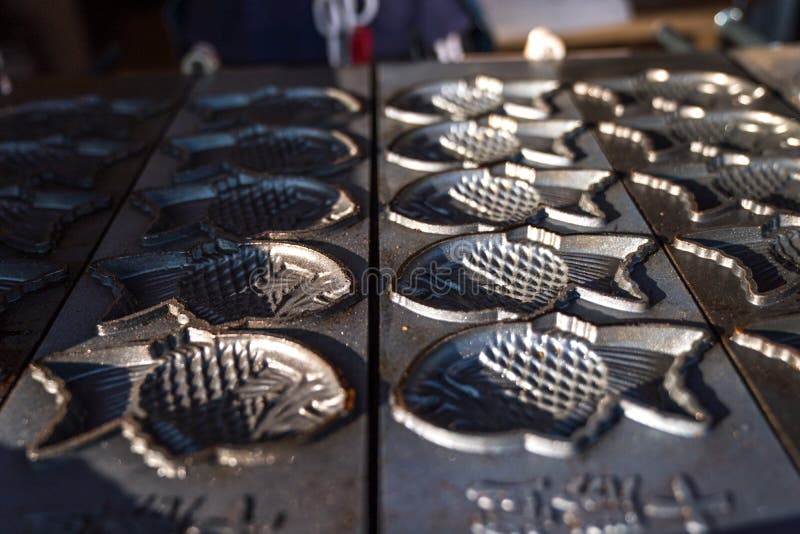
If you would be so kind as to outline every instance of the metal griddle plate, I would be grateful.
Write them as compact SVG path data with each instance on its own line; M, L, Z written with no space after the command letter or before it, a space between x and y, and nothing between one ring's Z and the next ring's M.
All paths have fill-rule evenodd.
M183 161L157 150L136 184L135 201L123 205L97 249L93 271L82 271L87 259L66 258L81 276L0 413L0 519L8 531L234 531L349 532L366 528L368 491L380 493L379 526L385 532L625 532L787 527L797 521L800 484L794 468L731 363L730 352L771 418L796 397L796 300L771 301L792 282L797 249L791 218L781 211L792 207L794 190L776 183L791 180L792 161L745 172L738 154L721 161L734 166L705 177L711 157L697 158L688 166L669 158L632 180L617 171L640 166L631 154L599 143L589 130L597 120L614 120L609 107L570 96L571 82L637 76L650 68L743 74L717 54L612 60L570 60L561 65L517 63L381 66L378 73L379 145L385 149L403 133L413 156L419 156L417 141L441 141L428 130L384 118L382 102L406 89L424 87L423 98L403 99L403 111L421 101L425 120L442 109L456 123L468 119L515 136L548 130L524 121L540 114L582 127L567 138L528 135L512 165L471 157L485 132L467 128L447 144L466 155L432 176L379 158L379 266L396 272L421 262L423 268L398 281L385 280L377 317L369 317L362 292L369 248L369 154L355 153L339 173L312 178L269 178L232 166L206 167L186 185L173 181ZM174 119L167 136L221 135L222 122L265 121L276 106L264 100L263 88L300 87L336 87L360 97L368 92L369 71L260 69L218 74L197 84L191 100L220 107L210 113L187 107ZM741 300L745 269L710 261L721 257L657 245L660 236L719 249L714 228L736 226L737 254L762 232L769 233L760 257L781 261L775 267L746 258L763 285ZM367 329L380 336L379 451L366 450ZM499 80L550 79L540 100L510 90L512 107L497 102ZM338 115L333 123L363 151L371 117ZM258 157L293 153L293 147L261 130ZM333 291L313 292L311 301L297 301L293 287L322 279L338 280ZM55 249L92 234L83 220L101 220L100 213L73 221ZM2 317L22 318L23 305L60 287L56 282L9 304ZM366 465L370 452L377 454L380 487L367 488ZM763 94L756 99L760 109L786 115L786 108ZM431 92L442 81L467 80L465 87L446 85L437 108ZM671 260L678 265L714 325L707 323ZM213 279L202 292L180 271L190 267L200 281ZM108 191L102 178L96 191L119 202L125 187ZM438 290L478 290L480 307L472 294L445 297ZM303 211L308 200L324 199L325 209ZM465 278L437 271L449 261ZM248 290L272 304L252 306ZM780 437L790 439L786 418L778 423ZM635 118L643 106L630 106L622 118ZM313 111L338 110L323 101ZM579 170L552 167L567 160ZM299 311L288 320L275 310ZM670 96L684 96L687 82ZM61 272L57 265L35 275Z
M551 239L548 247L496 236L531 235L520 223L538 225L554 235L597 234L594 245L604 246L606 233L653 236L621 181L608 183L580 206L599 208L593 217L566 217L547 203L547 189L536 196L536 176L547 185L549 174L528 171L524 185L508 178L525 173L494 166L491 172L467 170L428 175L380 159L379 192L384 209L380 219L381 267L393 270L442 255L434 270L429 262L408 282L410 298L381 297L381 374L391 390L380 411L381 527L385 532L551 532L615 529L620 532L699 530L796 521L800 482L792 465L679 276L662 247L629 271L633 286L643 291L645 306L613 306L614 299L585 300L579 286L555 312L530 320L524 312L543 303L543 293L517 293L515 283L529 268L554 281L568 240ZM738 72L719 56L703 56L569 62L562 65L512 63L378 67L379 103L407 86L477 76L550 79L559 75L567 80L633 75L651 67ZM567 271L600 291L614 288L595 279L607 263L570 253ZM581 147L586 156L580 167L600 170L613 168L590 136ZM380 143L384 148L414 127L380 116ZM558 117L581 118L570 97L556 94ZM502 200L513 194L527 202L527 214L510 212ZM472 289L491 301L490 315L470 307ZM677 357L686 378L664 378ZM586 107L587 124L605 116ZM450 213L460 232L442 222L443 213ZM456 299L445 296L453 284L464 290ZM665 217L687 217L679 209L666 210ZM625 170L632 160L620 157L614 164ZM578 193L560 191L559 200L575 198ZM686 337L693 333L709 342L694 343ZM562 183L579 183L563 171ZM474 247L488 239L498 247ZM641 334L649 340L633 350ZM513 322L492 323L497 316ZM453 263L453 272L439 270ZM517 225L509 234L497 233Z
M627 154L609 142L605 147L612 162L620 168L633 170L625 184L654 232L668 244L667 248L713 327L720 334L734 361L796 464L800 463L800 420L797 415L800 404L800 378L780 361L769 357L769 350L760 351L730 341L735 332L766 318L779 319L800 309L800 298L797 291L797 225L799 180L796 168L800 155L797 149L783 150L771 155L739 153L720 158L675 159L662 162L633 165ZM771 92L758 102L757 108L796 119L797 114ZM742 70L720 59L717 67L733 74L742 74ZM787 51L770 58L764 70L770 70L779 57L786 57ZM745 65L744 58L760 57L754 53L741 53L735 58ZM767 85L777 83L775 78L759 77ZM783 86L773 85L779 91Z
M275 181L252 174L221 175L179 186L172 181L180 162L161 150L155 151L135 186L137 202L124 204L91 261L108 260L82 275L35 356L87 409L76 408L86 426L78 428L66 421L55 427L50 448L45 440L30 452L41 459L29 464L23 452L56 417L55 397L26 371L0 413L0 467L5 474L0 509L4 531L25 531L182 532L193 526L203 531L351 532L366 524L366 385L367 303L360 290L368 256L369 158L364 153L355 166L323 178ZM368 69L302 71L266 69L223 73L197 83L190 98L255 91L265 86L337 87L357 95L368 95ZM172 293L186 305L189 331L153 332L162 321L150 316L127 324L130 329L90 341L91 355L78 358L96 366L104 362L113 368L86 377L66 360L76 359L73 347L96 336L96 328L107 312L146 309L150 298L166 298ZM176 117L166 137L208 133L201 115L185 107ZM167 395L170 386L180 390L183 376L189 381L205 380L204 399L186 412L181 395ZM197 266L196 281L211 281L197 292L186 277L172 289L161 284L177 264ZM327 198L329 213L297 213L290 200L311 201L316 197ZM370 116L363 114L338 127L361 138L369 138ZM268 241L273 230L280 234L297 217L308 217L306 232L282 234L280 244ZM143 356L159 361L144 378L132 360ZM200 232L171 231L181 221L197 221ZM202 208L193 200L207 197L209 191L222 201ZM140 209L146 197L150 213L162 216L155 235L152 216ZM220 406L216 400L223 390L239 399ZM142 240L146 236L166 234L166 245ZM111 431L92 441L97 425ZM272 202L285 212L263 213ZM322 292L294 291L321 285ZM251 303L274 303L272 311ZM168 201L173 192L185 205ZM235 339L225 336L234 322ZM224 420L234 426L214 426Z
M49 326L99 241L171 117L170 111L179 101L189 82L177 75L145 75L101 80L87 79L18 81L13 94L0 100L0 165L4 170L0 179L0 262L46 262L66 271L63 281L47 285L10 304L0 315L0 399L5 398L9 386L15 380L37 343L43 339Z

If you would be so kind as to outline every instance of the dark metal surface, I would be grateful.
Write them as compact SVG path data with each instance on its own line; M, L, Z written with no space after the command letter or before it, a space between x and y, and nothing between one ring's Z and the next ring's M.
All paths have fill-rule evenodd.
M575 300L561 311L602 329L622 324L664 323L685 333L696 330L711 343L694 368L688 366L686 384L698 401L685 420L696 422L708 413L707 433L671 434L656 423L682 413L669 399L664 381L655 380L639 391L653 411L629 418L627 409L613 408L615 425L590 445L568 429L592 428L578 423L570 428L567 417L548 427L547 392L559 391L564 397L586 391L601 367L585 367L559 379L547 362L567 365L563 340L555 360L534 340L560 335L557 329L529 327L527 323L492 323L476 326L467 313L456 323L418 315L384 295L381 306L381 374L394 394L394 405L385 398L381 406L381 528L387 532L423 531L540 532L611 530L620 532L742 528L761 522L783 525L799 520L793 502L800 493L800 481L775 436L683 282L663 248L630 271L630 277L646 294L646 306L621 310ZM562 65L513 63L379 67L379 102L407 85L486 74L494 77L551 79L560 75L567 80L633 75L653 67L687 70L726 70L721 57L698 54L690 60L673 56L653 59L568 61ZM542 217L530 223L562 235L594 233L597 246L608 233L651 235L622 181L609 184L596 201L606 215L605 225L585 228L557 218ZM398 270L409 257L443 239L435 225L398 224L394 204L380 216L381 267ZM384 203L405 197L404 188L436 179L381 159L379 196ZM647 368L647 351L632 351L619 361L630 379ZM380 142L386 147L410 128L380 115ZM583 148L590 168L612 168L590 135ZM608 109L581 101L586 126L610 118ZM638 165L628 150L612 160L618 170L627 170ZM680 345L650 332L646 337L652 350L662 341L674 351ZM576 119L579 112L568 99L560 101L559 112ZM555 451L580 450L568 458L546 458ZM524 347L531 343L532 360L510 347ZM703 504L690 512L683 504L688 499ZM492 284L493 289L506 291L507 283ZM578 329L585 336L593 330L585 325ZM542 363L535 374L532 366L538 357ZM498 261L513 274L520 271ZM653 422L651 429L634 421ZM563 436L557 447L552 437ZM426 200L437 202L430 192Z
M128 335L116 331L89 342L117 295L84 271L35 356L62 380L69 392L86 400L85 423L100 422L96 397L106 390L112 397L107 408L129 406L101 428L110 431L97 440L79 428L70 429L81 445L46 460L36 448L32 465L23 453L59 414L53 387L46 387L28 370L0 412L0 466L18 484L3 487L0 514L7 529L38 532L78 530L172 532L195 528L203 531L358 532L366 522L366 384L367 304L361 290L367 265L369 164L360 142L358 156L344 171L330 173L310 188L314 191L340 191L362 211L351 214L351 223L290 236L294 241L232 244L182 232L166 243L142 243L154 221L129 201L120 209L92 258L112 265L117 278L139 269L142 283L123 280L133 299L120 298L116 317L175 295L190 309L183 313L189 328L169 326L146 311ZM339 87L357 94L369 94L367 69L341 71L264 69L221 73L196 83L192 98L253 91L265 85ZM327 272L333 295L316 294L309 304L316 310L344 300L323 314L299 314L288 321L271 321L261 305L278 297L301 270L319 282ZM127 377L106 375L108 388L82 387L97 380L61 362L66 358L114 363L114 350L147 355L162 362L143 376L131 371ZM136 184L137 198L174 189L173 177L181 162L157 149ZM165 290L154 268L167 266L172 258L182 265L209 264L193 277L180 270L184 289L193 284L206 293ZM207 125L197 113L185 108L176 117L164 139L208 134ZM255 369L255 357L268 340L282 347L272 361L282 372L242 382L244 368ZM360 115L346 126L356 137L369 138L369 115ZM219 215L213 220L247 236L251 228L239 228L233 216ZM214 323L238 321L237 329L222 331L190 316L199 314ZM244 176L235 173L185 185L200 187ZM287 211L274 213L275 221L292 217L291 206L279 201ZM228 409L211 401L224 388ZM264 184L273 178L251 176L250 185ZM213 275L218 293L209 292L208 275ZM190 349L192 339L208 347L200 351ZM300 301L284 306L293 311L305 309ZM254 314L261 324L237 320ZM279 427L282 419L291 423L284 436ZM223 419L235 427L213 430ZM297 366L289 361L286 350L298 355ZM254 426L260 412L265 417L262 428ZM124 401L128 386L139 393ZM293 387L297 394L281 394L282 387ZM233 201L233 211L250 209ZM284 255L283 271L274 260ZM25 495L38 494L35 506ZM191 396L182 389L194 383Z
M154 74L103 80L91 79L55 79L15 83L15 93L0 99L0 131L16 137L1 144L5 146L14 145L19 140L67 149L53 160L47 152L44 160L30 154L7 169L2 175L3 190L13 194L4 196L0 261L45 261L61 266L67 273L63 280L49 285L8 307L0 316L0 399L4 398L8 388L45 334L60 307L87 263L93 251L142 168L149 152L170 119L170 108L181 99L188 82L175 75ZM76 112L74 98L103 108L122 121L84 110ZM26 132L45 136L46 141L17 137ZM73 126L78 129L74 133L91 133L91 137L65 137ZM119 156L131 157L108 159L109 149L114 151L128 146ZM72 158L72 164L65 166L63 156ZM110 134L109 138L98 138L99 133ZM132 147L140 148L133 154L129 153ZM26 171L33 168L35 176Z
M685 152L659 164L632 158L629 151L600 137L611 160L619 168L632 171L625 184L654 232L669 245L667 249L708 320L720 335L734 362L796 464L800 465L800 420L797 416L799 380L776 361L729 342L735 328L766 317L777 318L798 311L800 300L792 282L795 278L792 221L795 217L796 176L792 170L798 151L793 147L765 153L743 151L754 146L742 146L725 156L696 154L687 158ZM760 99L755 107L797 121L796 113L771 92ZM772 69L780 55L750 53L741 51L736 58L769 56L768 71L777 73L771 78L759 77L759 81L782 92L784 85L773 85L781 69ZM744 71L722 56L706 58L707 68L742 76Z
M9 128L64 126L64 138L32 139L32 148L97 147L96 140L147 149L117 163L59 152L38 168L15 156L17 135L10 137L9 168L26 176L0 189L0 346L6 387L20 377L0 410L0 522L5 530L32 532L346 532L366 530L370 513L384 532L659 532L785 528L799 523L800 480L786 452L799 459L798 298L800 252L795 113L721 55L696 54L546 62L380 65L373 96L369 69L252 69L219 73L198 82L165 134L166 108L188 83L171 77L17 86L26 99L52 101L6 112ZM377 102L379 154L370 155L370 101ZM378 476L367 478L368 462L375 462ZM365 288L382 290L368 300Z
M240 174L221 175L205 183L146 189L136 192L130 199L135 205L152 216L154 221L142 239L146 246L159 246L201 232L213 237L226 236L239 240L299 236L354 222L354 217L359 211L359 207L346 191L327 183L306 177Z

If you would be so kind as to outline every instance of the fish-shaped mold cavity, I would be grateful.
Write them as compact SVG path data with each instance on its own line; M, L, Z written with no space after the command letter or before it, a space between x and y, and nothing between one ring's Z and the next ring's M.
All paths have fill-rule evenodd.
M579 97L598 101L609 107L615 116L622 116L636 111L649 112L654 99L668 100L677 105L693 105L709 108L748 107L758 102L768 93L764 87L749 80L732 74L712 71L678 71L656 68L647 70L637 75L575 82L572 89Z
M782 209L800 213L800 159L776 157L751 157L740 155L720 165L697 164L685 165L665 165L661 168L650 167L646 172L633 172L630 179L635 183L665 192L679 198L685 205L692 221L701 222L715 217L730 210L741 207L759 215L774 215Z
M597 126L598 133L610 139L625 143L634 148L651 163L680 157L685 159L688 153L711 159L740 154L777 156L779 152L800 147L800 122L792 118L767 111L755 110L708 110L694 106L681 106L660 115L625 118L613 121L601 121Z
M262 125L255 125L242 128L171 138L165 146L166 152L180 160L179 172L175 176L176 181L183 182L209 178L225 172L328 175L341 171L357 163L364 155L364 143L340 131L306 127L274 128Z
M132 156L140 150L141 146L120 141L99 139L86 139L72 140L59 135L33 140L17 140L0 142L0 183L21 183L25 185L52 183L87 189L94 187L99 174L114 163Z
M39 290L48 285L66 279L67 267L46 262L36 262L12 260L0 260L0 314L6 309L9 304L22 299L25 295Z
M158 252L100 260L91 265L92 275L102 283L111 287L116 299L106 317L117 318L175 297L198 317L213 324L240 324L255 325L289 320L308 315L324 313L354 294L353 276L344 265L311 247L279 241L251 241L240 243L217 239L183 252Z
M542 213L555 220L586 227L602 227L605 223L605 215L593 199L614 180L613 174L605 170L575 169L536 169L512 163L507 163L488 168L456 170L423 177L403 188L390 203L389 219L408 227L425 232L452 235L471 232L480 232L496 230L537 219Z
M655 242L646 236L619 234L583 234L563 235L530 226L523 226L505 233L474 234L452 238L436 243L420 251L404 263L394 281L391 293L392 300L414 312L439 320L455 322L470 322L515 319L533 316L552 309L556 305L578 298L605 307L631 312L642 312L648 305L647 297L629 275L629 271L655 249Z
M0 109L0 139L13 139L45 137L57 133L70 137L86 135L103 138L126 138L130 136L134 127L140 122L164 112L169 107L168 103L147 99L125 98L114 98L110 99L94 95L87 95L70 99L33 101Z
M768 358L780 361L797 371L800 371L800 313L791 313L784 315L751 321L746 324L736 326L730 337L732 342L742 347L753 350Z
M562 85L556 80L504 80L484 75L478 75L474 77L426 83L402 90L389 98L384 111L388 118L410 124L425 125L446 120L465 120L479 117L489 113L501 111L511 116L522 119L540 119L548 117L554 111L548 100Z
M95 212L110 205L110 197L86 192L33 190L16 186L0 186L0 242L18 250L31 253L47 253L55 246L65 227L77 219Z
M351 219L358 211L358 206L347 192L335 186L307 177L275 176L240 173L220 177L207 183L192 183L163 188L146 189L133 193L132 203L151 215L154 221L143 237L144 245L159 245L186 237L198 231L214 236L226 236L236 240L287 237L330 228Z
M711 417L685 385L684 375L711 337L701 329L668 323L647 323L598 326L561 313L551 313L531 322L499 323L469 329L440 340L413 361L393 391L391 402L395 419L425 439L442 446L471 453L501 453L522 450L546 456L568 457L594 442L619 413L635 421L659 430L685 437L701 436L711 424Z
M363 99L337 88L329 87L295 86L291 87L264 86L250 92L243 92L209 95L195 98L189 107L208 123L228 125L260 123L275 126L301 125L305 126L338 125L344 124L365 110Z
M549 119L529 121L518 121L508 117L492 115L485 121L444 122L421 127L402 134L391 143L386 154L387 161L414 170L429 172L437 172L459 168L471 168L512 159L521 159L532 164L557 167L572 166L584 156L577 144L577 138L583 131L583 124L580 120L568 119Z
M800 289L800 216L790 215L778 215L763 225L741 226L732 226L694 232L676 237L671 247L709 261L719 269L725 269L738 278L743 296L749 303L759 306L769 306L778 304L785 298L797 294Z
M309 437L349 411L350 396L334 369L321 356L292 339L276 335L233 330L221 331L197 319L173 301L125 318L101 324L96 337L69 350L47 356L32 367L31 375L54 396L57 412L27 449L30 459L41 460L65 454L119 428L133 450L164 477L184 477L190 464L211 461L222 465L237 466L266 462L263 447L277 440Z

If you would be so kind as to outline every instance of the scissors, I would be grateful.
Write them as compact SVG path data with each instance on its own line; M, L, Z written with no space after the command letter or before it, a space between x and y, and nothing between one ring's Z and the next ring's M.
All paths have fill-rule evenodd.
M312 7L314 23L317 30L326 40L327 55L329 64L335 67L343 65L347 62L347 52L349 40L355 28L369 25L375 17L379 8L379 0L362 0L362 10L358 10L358 0L314 0Z

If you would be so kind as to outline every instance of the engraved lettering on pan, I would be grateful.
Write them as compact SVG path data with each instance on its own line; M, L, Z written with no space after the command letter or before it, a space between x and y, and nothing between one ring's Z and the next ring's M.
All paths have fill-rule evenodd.
M584 155L576 145L576 139L583 131L583 124L580 120L568 119L553 119L521 121L498 115L490 115L485 124L474 121L439 123L418 128L402 134L391 143L386 154L387 161L413 170L436 172L460 168L471 168L512 159L518 159L544 166L571 166Z
M332 367L316 353L293 340L275 335L232 330L222 331L196 319L173 300L148 310L99 326L97 337L64 352L52 354L32 366L31 375L55 398L56 414L28 449L28 456L35 461L61 455L119 428L133 451L162 476L183 478L191 464L208 460L227 466L247 465L265 462L263 444L285 438L309 436L348 412L349 395ZM155 330L154 337L142 337Z
M684 106L662 115L620 119L614 122L602 121L597 125L600 134L621 140L633 146L643 154L648 161L655 162L681 156L685 158L687 151L708 158L715 158L731 153L763 154L768 155L783 150L800 147L800 123L791 118L765 111L749 110L735 110L707 111L699 107Z
M20 300L27 294L38 290L52 283L65 279L67 271L65 266L56 265L51 263L19 261L5 259L0 261L0 314L4 311L10 303Z
M0 186L0 242L11 247L24 252L45 254L54 248L64 229L68 224L81 217L110 206L110 197L85 192L63 191L44 191L27 189L17 186Z
M713 531L712 517L730 513L732 506L730 497L727 493L717 494L705 497L699 496L691 480L685 475L674 476L671 482L672 497L648 500L644 508L645 514L650 518L658 520L682 520L684 529L690 534L699 534Z
M800 314L795 313L771 318L752 321L746 325L737 326L730 338L732 342L738 345L758 352L768 358L779 360L796 370L800 370Z
M595 441L613 420L616 411L637 422L677 436L694 437L704 434L710 425L710 416L683 382L685 372L710 339L704 330L671 323L650 323L597 326L568 315L553 313L529 323L502 323L472 328L443 339L416 359L393 391L391 402L395 419L417 434L441 446L473 453L497 453L520 450L551 457L568 457ZM660 399L666 393L667 403Z
M505 233L473 234L440 241L420 251L404 263L392 287L391 296L393 301L419 314L444 321L459 322L489 321L526 318L551 309L558 304L579 298L605 307L631 312L641 312L648 307L647 297L628 274L635 264L644 260L655 248L654 240L644 236L621 234L585 234L563 235L530 226L523 226Z
M717 267L726 269L739 279L743 295L749 303L759 306L768 306L777 304L787 297L797 293L800 288L800 217L791 215L779 215L760 226L736 226L700 231L676 237L672 245L676 249L713 262Z
M117 318L174 297L200 318L213 324L238 325L254 325L284 321L308 315L323 314L354 293L354 282L349 270L337 261L310 247L278 241L254 241L239 243L223 240L217 240L180 252L157 252L101 260L91 265L92 276L111 289L116 299L105 317Z
M0 138L7 139L36 138L51 135L55 132L68 136L89 135L108 138L125 138L129 136L133 127L139 122L161 113L167 109L168 104L147 99L134 99L122 98L108 99L93 95L89 95L70 99L35 101L7 107L0 110Z
M741 207L758 215L775 215L781 210L800 212L800 158L780 158L748 157L743 155L729 160L721 166L695 165L686 166L685 172L680 168L658 170L650 169L646 172L633 172L630 179L635 183L665 192L680 199L686 207L691 221L700 222L711 219L733 209Z
M339 188L311 178L241 174L225 175L209 183L176 185L172 187L147 189L136 192L131 197L133 204L151 215L154 221L143 236L144 245L160 245L189 236L199 230L213 237L224 236L239 240L266 238L287 237L330 228L352 219L359 209L348 193Z
M343 90L331 87L287 87L265 86L248 93L229 93L199 97L193 100L190 108L200 115L205 121L220 124L233 124L258 123L274 125L304 125L311 126L344 124L357 114L363 112L364 105L361 99Z
M355 138L340 131L306 127L272 128L259 124L225 131L170 138L165 145L165 152L180 160L180 168L174 179L178 182L194 181L211 177L226 172L274 173L327 175L336 173L357 163L364 155L363 148Z
M604 532L622 534L649 531L672 531L680 527L691 533L707 532L713 530L715 517L731 513L733 505L730 495L726 492L704 497L699 496L694 484L688 476L681 474L672 477L670 483L673 496L654 499L647 494L643 511L640 504L641 486L639 476L623 476L603 474L580 473L569 479L562 487L544 476L522 481L507 482L487 480L471 484L465 492L467 499L475 504L477 510L472 516L471 531L477 533L561 532L564 527L576 534Z
M390 203L389 219L410 228L431 233L455 235L470 232L482 232L496 230L516 224L535 221L543 213L555 220L588 227L602 227L605 223L605 215L593 199L614 180L613 173L603 170L565 169L542 170L511 163L473 170L457 170L423 177L403 188Z
M669 100L675 105L684 104L700 106L707 108L746 107L755 104L768 93L764 87L744 78L722 72L702 71L672 71L664 69L649 69L637 75L577 82L573 84L573 91L580 97L597 100L610 107L614 115L621 116L637 111L649 111L654 99Z
M19 140L0 142L0 182L19 182L25 185L37 185L43 183L53 183L87 189L94 187L99 174L114 163L132 156L141 150L140 146L112 140L92 139L71 140L58 135L36 140Z
M549 100L560 87L560 82L556 80L509 80L505 81L485 75L478 75L470 78L432 82L405 89L390 97L384 111L387 117L409 124L426 125L445 120L465 120L479 117L489 113L501 111L511 116L522 119L540 119L548 117L554 111Z
M612 532L618 534L641 532L645 526L639 504L639 477L582 473L572 477L563 484L563 488L556 487L549 478L539 477L524 481L504 482L487 480L471 484L465 492L467 499L476 504L477 510L472 516L471 531L483 533L540 532L560 532L566 527L573 533Z

